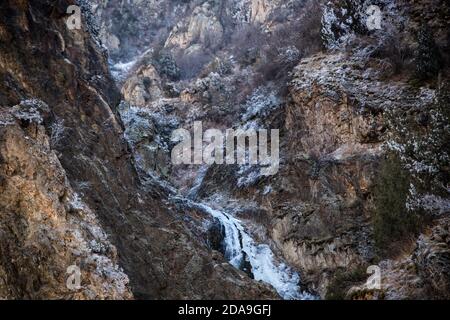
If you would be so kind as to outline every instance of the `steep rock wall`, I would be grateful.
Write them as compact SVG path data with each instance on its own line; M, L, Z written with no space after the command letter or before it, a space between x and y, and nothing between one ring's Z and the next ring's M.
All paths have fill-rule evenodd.
M84 12L82 30L71 30L66 27L67 6L78 3L70 0L69 1L3 1L0 6L3 18L0 24L0 105L7 110L29 99L39 99L49 106L49 114L42 123L48 136L52 137L50 146L58 157L61 168L47 146L41 152L48 153L49 168L45 166L46 158L39 153L40 145L45 144L46 138L36 138L37 152L18 126L8 125L2 132L2 176L2 186L8 186L8 192L2 194L2 215L11 230L4 234L7 240L1 250L2 261L1 274L5 284L1 294L11 298L38 298L65 297L67 293L61 283L63 266L71 260L73 250L81 250L81 259L88 260L93 258L88 249L65 247L66 240L61 240L59 231L54 231L53 236L38 238L35 247L30 247L23 232L40 229L39 223L48 216L57 220L41 226L68 225L71 233L82 227L72 226L72 218L63 219L65 199L57 199L64 188L71 192L68 183L97 218L117 251L119 264L130 279L130 287L135 298L242 298L275 297L272 291L264 286L253 282L243 274L235 270L208 249L203 239L193 232L201 221L186 217L186 209L176 208L164 200L167 196L165 191L151 182L144 185L139 179L134 167L134 162L124 138L122 124L117 120L115 107L118 103L120 95L108 71L106 52L95 38L95 26L91 25L88 12ZM94 298L128 298L132 295L125 289L102 287L115 281L111 275L99 280L94 264L87 264L81 273L90 275L77 295L67 297ZM18 180L23 191L31 192L31 204L20 204L26 195L13 194ZM46 256L42 263L25 258L28 251L43 250L36 258ZM15 169L14 158L23 157L36 165L26 164ZM10 262L18 252L24 253L23 260L17 260L15 265ZM34 200L43 213L41 217L31 206ZM28 275L17 272L14 266L20 268L22 263ZM78 240L81 247L90 238L86 236ZM41 135L43 128L38 126L33 128ZM14 235L19 238L18 242L12 241ZM58 189L46 191L47 186Z

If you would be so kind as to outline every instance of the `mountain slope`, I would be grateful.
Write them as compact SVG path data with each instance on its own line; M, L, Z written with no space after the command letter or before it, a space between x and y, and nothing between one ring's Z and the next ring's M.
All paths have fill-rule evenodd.
M207 247L203 239L194 234L190 225L201 225L194 219L185 219L183 209L177 209L164 202L165 191L157 186L146 186L139 179L133 165L133 158L123 137L123 128L116 115L119 93L108 71L105 51L95 39L95 30L87 15L83 18L83 29L71 31L66 27L67 9L74 1L42 1L1 2L0 9L4 18L0 23L0 72L2 79L0 84L2 113L2 174L1 221L2 293L9 298L64 298L71 292L65 286L65 269L74 263L81 268L81 289L71 294L76 298L131 298L130 290L120 288L119 283L126 283L124 274L117 274L125 279L113 286L115 272L104 272L102 264L110 263L100 254L101 261L95 261L97 247L85 248L77 259L74 249L61 243L60 229L76 233L79 228L75 219L95 229L97 219L117 251L118 263L130 279L130 288L135 298L241 298L276 297L269 289L250 280L230 266L224 265L222 257L215 257ZM8 115L16 104L31 111L32 118L12 118ZM86 209L63 209L67 204L67 198L76 193ZM16 272L34 261L24 257L34 250L40 251L36 261L27 268L26 275ZM39 99L49 106L44 115L38 107L25 102L31 99ZM81 211L71 218L71 210L92 212L93 218L77 218ZM20 197L12 191L20 187L36 197L32 198L23 193ZM78 241L90 241L91 235L82 235ZM12 159L22 159L28 164L24 167ZM23 259L11 264L17 254ZM33 230L50 230L35 234ZM113 260L115 250L111 245L111 254ZM87 293L90 282L94 288ZM29 205L19 204L24 201L29 201ZM43 119L34 123L34 117ZM63 288L53 291L52 287Z

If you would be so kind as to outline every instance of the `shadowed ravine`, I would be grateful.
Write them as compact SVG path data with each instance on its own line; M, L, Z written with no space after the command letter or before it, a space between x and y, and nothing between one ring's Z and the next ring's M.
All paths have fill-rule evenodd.
M450 19L450 3L438 0L353 0L339 1L317 0L145 0L25 0L0 2L0 256L0 299L40 299L295 300L321 299L344 300L448 299L450 295ZM266 165L276 167L276 174L265 175ZM227 133L240 131L244 136L229 139ZM264 161L270 147L271 161Z
M181 194L169 183L155 176L153 172L147 172L148 182L158 186L169 194L169 201L183 208L197 210L206 214L219 222L224 231L224 236L221 244L223 253L226 260L235 268L245 272L252 278L272 286L281 297L286 300L305 300L318 299L314 296L301 289L301 279L299 274L274 254L269 245L256 242L246 228L243 222L224 209L214 209L211 204L206 201L202 202L197 202L197 190L201 187L203 174L207 168L205 167L200 169L197 180L185 196Z

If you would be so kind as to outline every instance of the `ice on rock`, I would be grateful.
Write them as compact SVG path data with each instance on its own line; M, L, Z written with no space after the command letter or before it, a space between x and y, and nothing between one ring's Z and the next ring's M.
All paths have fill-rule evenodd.
M244 258L244 254L251 266L251 270L255 280L264 282L271 285L283 299L292 300L302 300L315 299L312 295L302 292L300 288L300 278L299 274L282 262L277 261L274 254L271 249L267 244L257 244L247 231L240 220L229 214L221 210L217 210L204 203L198 203L188 200L184 200L191 206L203 211L209 214L220 221L225 230L224 246L225 248L225 257L235 268L240 268Z
M132 60L128 62L119 62L112 65L111 66L111 72L113 76L116 80L123 80L131 69L134 67L137 62L137 60Z

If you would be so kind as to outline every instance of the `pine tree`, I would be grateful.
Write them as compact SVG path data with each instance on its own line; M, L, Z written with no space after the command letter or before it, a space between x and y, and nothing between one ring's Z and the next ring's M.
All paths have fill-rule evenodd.
M416 75L418 79L424 80L428 79L437 75L440 70L442 66L442 61L439 49L434 39L433 34L427 24L423 24L420 28L417 35L418 47L416 58Z
M407 211L406 204L410 182L410 177L409 172L402 167L401 162L397 155L393 154L389 154L386 159L382 162L374 194L375 197L374 234L375 245L378 250L379 254L383 255L388 253L392 244L403 239L417 230L418 222L418 218L415 213Z

